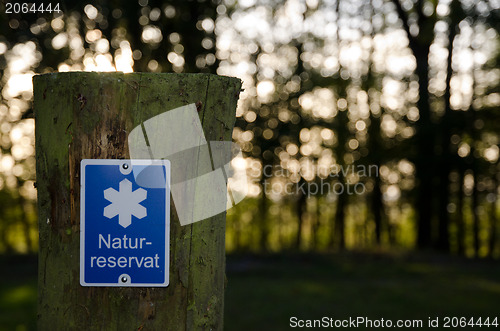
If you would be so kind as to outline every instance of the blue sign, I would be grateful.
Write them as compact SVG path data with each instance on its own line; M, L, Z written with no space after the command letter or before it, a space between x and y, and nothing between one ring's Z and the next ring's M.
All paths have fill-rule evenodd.
M80 285L85 286L166 287L169 283L169 226L170 204L170 162L165 160L129 160L87 159L81 161L80 278Z

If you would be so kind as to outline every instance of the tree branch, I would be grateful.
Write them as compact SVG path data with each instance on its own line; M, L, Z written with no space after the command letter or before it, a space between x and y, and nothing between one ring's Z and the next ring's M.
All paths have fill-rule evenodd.
M410 47L415 54L415 49L417 46L415 38L411 35L410 31L410 27L408 21L408 16L404 9L403 9L401 5L400 0L392 0L392 2L396 7L397 13L403 24L403 28L405 31L407 35L409 42Z

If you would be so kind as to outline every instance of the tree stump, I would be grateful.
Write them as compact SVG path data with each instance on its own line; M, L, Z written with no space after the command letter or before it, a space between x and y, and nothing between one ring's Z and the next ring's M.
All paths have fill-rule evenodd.
M240 79L205 74L99 73L45 73L34 78L34 101L36 132L36 163L39 217L39 235L38 328L42 330L223 330L225 263L225 213L197 223L181 226L172 207L170 221L170 285L165 288L104 287L82 287L79 282L80 244L80 163L82 159L129 159L127 140L128 133L146 120L174 108L195 103L207 141L231 139L235 118L235 111L241 85Z

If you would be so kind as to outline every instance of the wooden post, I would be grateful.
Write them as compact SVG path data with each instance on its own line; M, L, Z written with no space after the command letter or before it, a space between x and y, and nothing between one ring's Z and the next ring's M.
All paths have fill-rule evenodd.
M43 330L223 330L225 262L225 213L206 220L181 227L172 207L170 237L170 285L165 288L82 287L79 283L80 211L80 160L87 158L92 159L129 158L127 135L135 127L151 117L184 105L196 103L207 141L230 140L235 119L235 111L241 85L240 79L205 74L95 73L46 73L34 78L34 103L36 126L36 161L40 235L38 296L38 329Z

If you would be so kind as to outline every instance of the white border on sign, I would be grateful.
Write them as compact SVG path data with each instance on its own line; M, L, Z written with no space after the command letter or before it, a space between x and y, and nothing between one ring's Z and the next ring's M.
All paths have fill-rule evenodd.
M167 287L169 284L169 262L170 258L169 251L170 243L169 239L170 221L170 161L166 160L159 160L137 159L128 160L112 159L82 159L80 166L80 253L80 286L108 287ZM117 279L117 283L86 283L84 278L85 274L85 167L88 165L116 165L120 166L125 162L129 163L130 168L134 165L160 165L165 168L166 180L165 223L165 277L163 283L119 283Z

